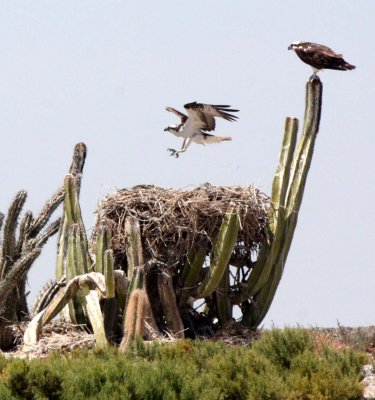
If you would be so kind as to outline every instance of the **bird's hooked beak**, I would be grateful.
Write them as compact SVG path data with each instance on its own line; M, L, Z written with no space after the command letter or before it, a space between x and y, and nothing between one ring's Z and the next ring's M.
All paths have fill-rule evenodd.
M164 132L169 131L169 127L166 127L164 130Z
M293 44L289 45L288 50L292 50L293 49L293 45L291 45Z

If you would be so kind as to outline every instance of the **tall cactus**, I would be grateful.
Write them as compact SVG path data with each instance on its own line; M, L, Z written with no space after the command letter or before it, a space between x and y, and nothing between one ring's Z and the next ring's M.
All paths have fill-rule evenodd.
M83 225L82 219L80 217L80 211L75 213L73 211L77 206L81 184L81 177L87 153L87 149L85 143L79 143L75 146L72 161L69 171L69 175L65 178L64 185L64 189L69 191L69 198L65 200L64 209L58 243L58 250L56 270L56 276L58 280L66 275L66 260L68 244L68 236L72 223L80 223ZM67 204L70 206L70 210L65 209Z
M69 281L76 276L88 273L93 267L94 263L90 255L87 237L81 213L79 201L79 178L70 174L65 177L64 182L65 193L64 212L64 222L59 244L57 274L57 279L61 279L60 274L65 275ZM88 322L83 309L82 299L79 292L68 305L69 313L64 312L64 319L69 320L75 323L84 323ZM106 249L102 244L103 239L100 235L97 244L101 251L97 251L97 256L100 267L103 263L104 253Z
M323 86L319 78L315 77L306 84L306 104L303 131L297 147L295 149L298 126L298 120L294 118L287 118L286 123L283 144L279 159L279 165L273 183L271 202L271 208L269 214L269 242L264 244L259 255L258 261L249 278L247 295L252 297L252 302L245 309L243 321L249 325L255 327L259 325L268 311L282 275L287 256L291 245L303 196L307 176L311 163L316 138L318 133L322 103L322 92Z

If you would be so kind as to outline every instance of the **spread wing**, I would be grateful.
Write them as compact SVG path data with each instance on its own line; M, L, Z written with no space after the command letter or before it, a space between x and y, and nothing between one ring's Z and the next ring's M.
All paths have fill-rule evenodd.
M235 121L238 117L229 113L236 112L240 110L231 109L229 105L212 105L193 102L184 105L184 107L187 111L189 119L187 123L188 123L191 129L200 129L206 131L213 131L215 128L215 117L220 117L225 119L229 121Z
M184 124L188 118L188 116L171 107L166 107L165 110L171 112L175 114L181 119L181 123Z

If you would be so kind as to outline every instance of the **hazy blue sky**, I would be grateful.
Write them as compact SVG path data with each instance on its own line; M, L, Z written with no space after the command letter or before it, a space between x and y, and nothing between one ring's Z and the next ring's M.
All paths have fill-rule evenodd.
M30 195L25 208L37 212L60 185L70 164L73 146L83 140L88 147L81 199L87 230L92 229L97 202L106 194L121 188L143 183L182 188L206 182L224 185L254 184L269 194L277 161L285 116L303 117L305 84L312 70L286 49L292 41L303 40L326 44L342 54L358 68L352 72L326 71L320 74L324 87L321 125L295 237L280 286L265 323L333 326L338 319L344 325L374 325L375 283L374 184L374 137L375 61L374 41L375 1L365 1L189 1L39 1L0 0L0 72L1 186L0 209L5 212L18 189L26 189ZM180 146L180 140L162 130L177 119L163 109L166 105L182 109L183 103L196 101L230 105L240 109L240 120L233 124L219 120L217 134L233 136L233 141L205 147L193 144L179 159L170 158L166 148ZM32 299L39 286L54 275L55 255L55 240L51 240L42 257L34 266L29 280Z

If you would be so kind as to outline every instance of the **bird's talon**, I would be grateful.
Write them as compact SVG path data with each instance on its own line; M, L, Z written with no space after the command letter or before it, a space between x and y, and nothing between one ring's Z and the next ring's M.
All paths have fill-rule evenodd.
M177 151L177 150L169 148L166 150L169 151L171 153L170 156L175 156L177 159L179 156L179 155Z

